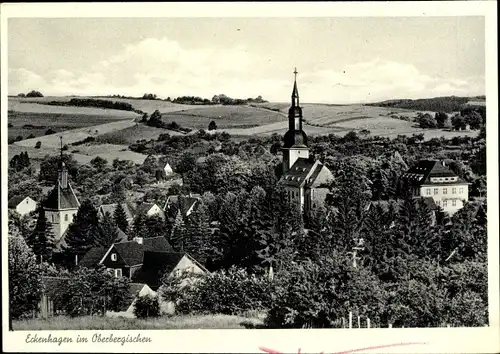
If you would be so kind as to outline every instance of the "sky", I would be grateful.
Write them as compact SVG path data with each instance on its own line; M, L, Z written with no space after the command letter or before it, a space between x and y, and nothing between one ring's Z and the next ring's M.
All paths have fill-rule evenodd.
M234 98L262 97L272 102L286 102L290 99L295 67L298 71L297 79L301 102L336 104L374 102L388 99L433 97L450 95L472 96L485 94L485 28L484 17L463 17L281 18L10 18L8 24L8 93L12 95L36 89L47 95L119 95L141 96L145 93L153 93L162 98L186 95L208 98L221 93Z

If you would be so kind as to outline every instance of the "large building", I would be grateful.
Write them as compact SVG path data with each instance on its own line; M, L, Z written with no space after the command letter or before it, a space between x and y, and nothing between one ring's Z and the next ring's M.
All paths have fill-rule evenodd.
M411 185L412 193L415 197L431 197L438 206L451 215L461 209L468 200L468 186L470 185L459 177L441 162L433 160L423 160L414 166L401 176Z
M283 157L281 183L285 186L289 199L299 204L303 211L307 211L312 208L321 206L324 202L329 190L327 185L333 178L332 174L327 167L323 165L320 161L314 161L309 155L309 148L307 142L307 136L302 127L303 122L302 109L299 104L299 98L296 77L298 71L294 70L295 78L291 99L292 98L288 116L289 122L289 128L284 137L284 145L282 149Z
M64 236L69 226L72 222L79 208L80 204L68 180L68 171L66 166L62 159L62 149L61 151L61 160L59 166L58 179L55 186L43 204L43 206L47 220L51 223L54 236L55 245L59 248L62 244L64 240Z

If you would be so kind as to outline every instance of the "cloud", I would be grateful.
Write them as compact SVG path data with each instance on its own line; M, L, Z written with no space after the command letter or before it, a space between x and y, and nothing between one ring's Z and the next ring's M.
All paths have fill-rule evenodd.
M233 97L243 98L261 96L272 101L288 101L291 92L292 76L285 78L273 76L276 71L275 62L267 64L252 56L244 45L231 48L216 47L208 48L186 48L176 41L165 38L147 38L135 43L126 45L115 55L94 64L89 71L83 72L76 68L72 71L62 69L41 74L22 68L9 69L9 93L14 94L36 89L48 95L94 95L117 94L140 96L148 91L161 97L187 95L192 95L210 98L215 94L223 93ZM448 78L430 77L411 64L384 60L375 58L369 62L354 63L339 70L328 69L311 72L304 71L299 74L299 91L303 102L353 103L358 102L370 102L394 98L418 98L442 95L469 95L484 94L484 77L466 78Z

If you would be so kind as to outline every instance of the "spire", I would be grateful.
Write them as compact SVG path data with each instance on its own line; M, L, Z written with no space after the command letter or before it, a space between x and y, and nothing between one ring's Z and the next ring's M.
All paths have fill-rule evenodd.
M299 107L299 96L298 92L296 78L297 80L297 75L298 73L297 68L295 68L293 74L294 72L294 85L292 95L292 107Z
M59 172L59 176L58 181L60 185L64 189L68 187L68 172L63 159L63 149L62 136L60 136L60 155Z

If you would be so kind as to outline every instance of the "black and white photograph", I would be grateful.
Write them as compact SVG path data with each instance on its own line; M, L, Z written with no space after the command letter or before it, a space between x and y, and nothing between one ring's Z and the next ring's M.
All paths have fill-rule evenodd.
M488 72L497 86L497 72L489 58L486 15L352 16L259 16L159 17L152 13L142 17L64 16L15 16L2 19L2 130L3 284L5 323L9 332L35 333L40 343L53 331L111 331L117 337L134 330L147 337L149 330L340 330L413 329L498 328L498 314L491 314L491 268L499 259L491 259L487 235L498 230L498 185L486 176L499 173L495 155L486 157L497 144L497 96L488 95Z

